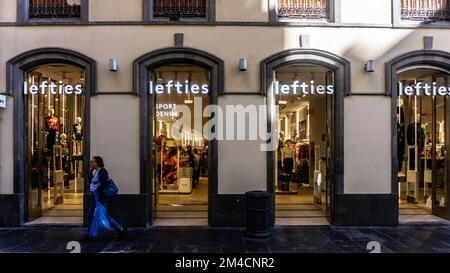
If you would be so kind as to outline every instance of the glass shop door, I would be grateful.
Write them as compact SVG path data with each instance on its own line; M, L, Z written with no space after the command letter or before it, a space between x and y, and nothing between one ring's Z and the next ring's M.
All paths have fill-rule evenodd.
M433 133L432 141L433 145L432 162L433 167L432 180L432 214L445 219L449 219L449 208L448 204L449 196L448 186L449 182L448 154L449 134L448 136L449 120L449 96L437 96L433 98ZM449 76L442 74L433 77L433 81L437 83L438 86L449 86Z
M329 223L333 223L334 199L335 186L334 167L334 142L335 144L333 131L334 125L334 95L326 95L326 112L327 110L326 119L326 157L324 160L326 163L325 181L326 183L326 202L325 206L326 210L326 216ZM326 78L326 84L330 85L334 83L334 75L332 72L328 72Z
M34 96L30 95L26 97L27 103L27 109L26 130L27 134L25 147L27 156L26 167L27 168L26 175L26 180L28 207L28 219L25 221L32 221L42 217L42 183L44 183L40 174L46 168L41 168L42 156L39 152L39 148L43 142L43 135L39 130L43 125L43 120L39 119L40 113L44 111L43 106L42 96ZM40 75L31 75L30 79L31 81L40 82Z

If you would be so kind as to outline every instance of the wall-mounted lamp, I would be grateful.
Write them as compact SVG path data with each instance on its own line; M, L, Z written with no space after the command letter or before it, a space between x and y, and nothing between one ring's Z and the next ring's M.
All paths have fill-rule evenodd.
M247 71L248 69L248 63L247 59L241 58L243 59L240 59L239 63L239 67L240 71Z
M365 65L365 71L368 72L375 72L375 67L376 65L375 60L368 60L366 64Z
M113 59L109 59L109 70L113 72L119 71L117 70L119 69L117 59L111 58Z
M6 103L7 97L4 95L0 95L0 108L6 108Z

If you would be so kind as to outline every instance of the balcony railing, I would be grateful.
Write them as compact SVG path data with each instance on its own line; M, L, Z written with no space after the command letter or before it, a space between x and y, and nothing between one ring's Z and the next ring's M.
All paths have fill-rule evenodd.
M329 8L329 0L278 0L278 17L281 19L327 19L330 17Z
M81 7L80 0L29 0L29 18L62 18L67 19L76 18L80 18L81 14Z
M401 20L424 21L429 20L434 21L438 21L449 20L450 18L449 0L401 0Z
M154 0L153 5L153 16L156 18L167 18L173 21L179 20L183 18L206 18L207 14L206 0Z

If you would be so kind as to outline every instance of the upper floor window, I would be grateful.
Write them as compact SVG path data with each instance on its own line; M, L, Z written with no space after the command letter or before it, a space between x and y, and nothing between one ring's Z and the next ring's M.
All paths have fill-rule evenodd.
M29 18L75 18L79 19L81 16L81 0L29 0Z
M278 0L278 7L277 5L279 19L330 19L330 5L329 0Z
M155 0L153 7L153 16L156 18L168 18L175 21L179 20L182 18L206 18L206 0Z
M146 16L148 20L171 21L213 21L215 17L215 0L144 0L145 8L147 13Z
M28 22L59 23L64 21L71 22L81 22L88 21L88 12L89 0L17 0L18 14L18 22Z
M421 21L444 21L450 19L450 1L448 0L401 0L401 8L400 12L402 20Z

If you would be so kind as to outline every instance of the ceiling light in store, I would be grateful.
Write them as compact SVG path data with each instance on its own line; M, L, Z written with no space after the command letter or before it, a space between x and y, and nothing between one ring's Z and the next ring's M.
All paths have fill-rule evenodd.
M190 93L188 93L188 98L183 102L186 104L193 104L194 103L191 97Z
M279 103L279 105L286 105L287 103L288 102L284 100L280 100Z

